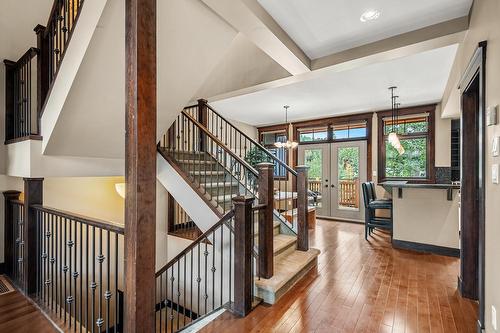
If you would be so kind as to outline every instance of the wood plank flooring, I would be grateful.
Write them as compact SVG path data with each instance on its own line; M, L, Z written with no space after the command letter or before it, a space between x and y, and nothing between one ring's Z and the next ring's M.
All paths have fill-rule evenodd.
M42 314L26 297L16 290L15 291L0 295L0 332L19 333L37 332L42 333L58 332L46 318Z
M456 289L459 259L453 258L393 249L388 236L378 230L368 243L364 239L364 229L362 225L318 220L316 229L310 231L310 246L321 250L317 271L311 272L277 303L273 306L261 305L244 318L237 318L227 312L205 327L201 332L318 332L438 332L442 333L461 332L475 332L477 304L460 297Z

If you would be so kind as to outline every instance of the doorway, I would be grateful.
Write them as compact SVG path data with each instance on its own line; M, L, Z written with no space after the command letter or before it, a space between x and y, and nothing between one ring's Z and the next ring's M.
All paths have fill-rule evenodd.
M482 42L476 51L460 83L461 101L461 139L462 155L461 164L460 237L460 274L458 278L458 288L462 296L479 301L478 327L484 328L484 281L485 249L484 245L485 231L485 138L485 72L486 42Z
M328 143L300 145L298 149L298 160L300 164L309 166L309 189L317 194L316 213L319 217L332 218L356 222L363 222L364 208L361 202L361 183L367 181L367 141L349 141Z

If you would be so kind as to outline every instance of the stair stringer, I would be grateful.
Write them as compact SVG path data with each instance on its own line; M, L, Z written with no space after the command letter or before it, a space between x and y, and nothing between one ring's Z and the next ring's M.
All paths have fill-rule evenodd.
M49 91L43 108L43 112L40 123L44 139L42 145L42 153L44 152L61 113L64 105L93 35L108 0L93 0L91 1L86 1L82 6L77 23L74 28L71 38L62 60L56 77Z
M157 153L157 178L167 191L171 194L184 210L193 220L200 229L201 231L205 232L220 220L220 218L213 210L187 182L163 157L161 154Z

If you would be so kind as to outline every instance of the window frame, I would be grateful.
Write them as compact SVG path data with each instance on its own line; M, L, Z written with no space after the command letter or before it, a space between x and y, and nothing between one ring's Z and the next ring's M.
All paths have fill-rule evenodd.
M410 133L400 137L403 139L412 138L427 138L427 156L426 171L427 177L423 178L409 177L386 177L386 144L387 136L384 130L384 118L391 117L391 110L377 112L378 152L378 182L393 181L407 181L410 183L435 183L435 120L436 104L422 106L398 109L398 114L401 116L408 116L426 113L428 114L428 129L427 133Z

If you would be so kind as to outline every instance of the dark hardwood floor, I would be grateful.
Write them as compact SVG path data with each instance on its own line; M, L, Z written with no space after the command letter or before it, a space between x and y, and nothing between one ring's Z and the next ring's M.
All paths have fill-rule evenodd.
M311 272L277 303L273 306L263 305L257 307L246 318L237 318L226 312L206 327L200 332L329 332L475 332L477 304L460 297L456 288L460 260L453 258L393 249L390 245L388 236L378 230L368 243L364 239L364 230L362 225L318 220L316 229L311 231L310 246L321 250L317 271Z
M58 332L34 305L24 296L16 290L14 291L0 295L0 332L17 333L27 332L32 333Z

